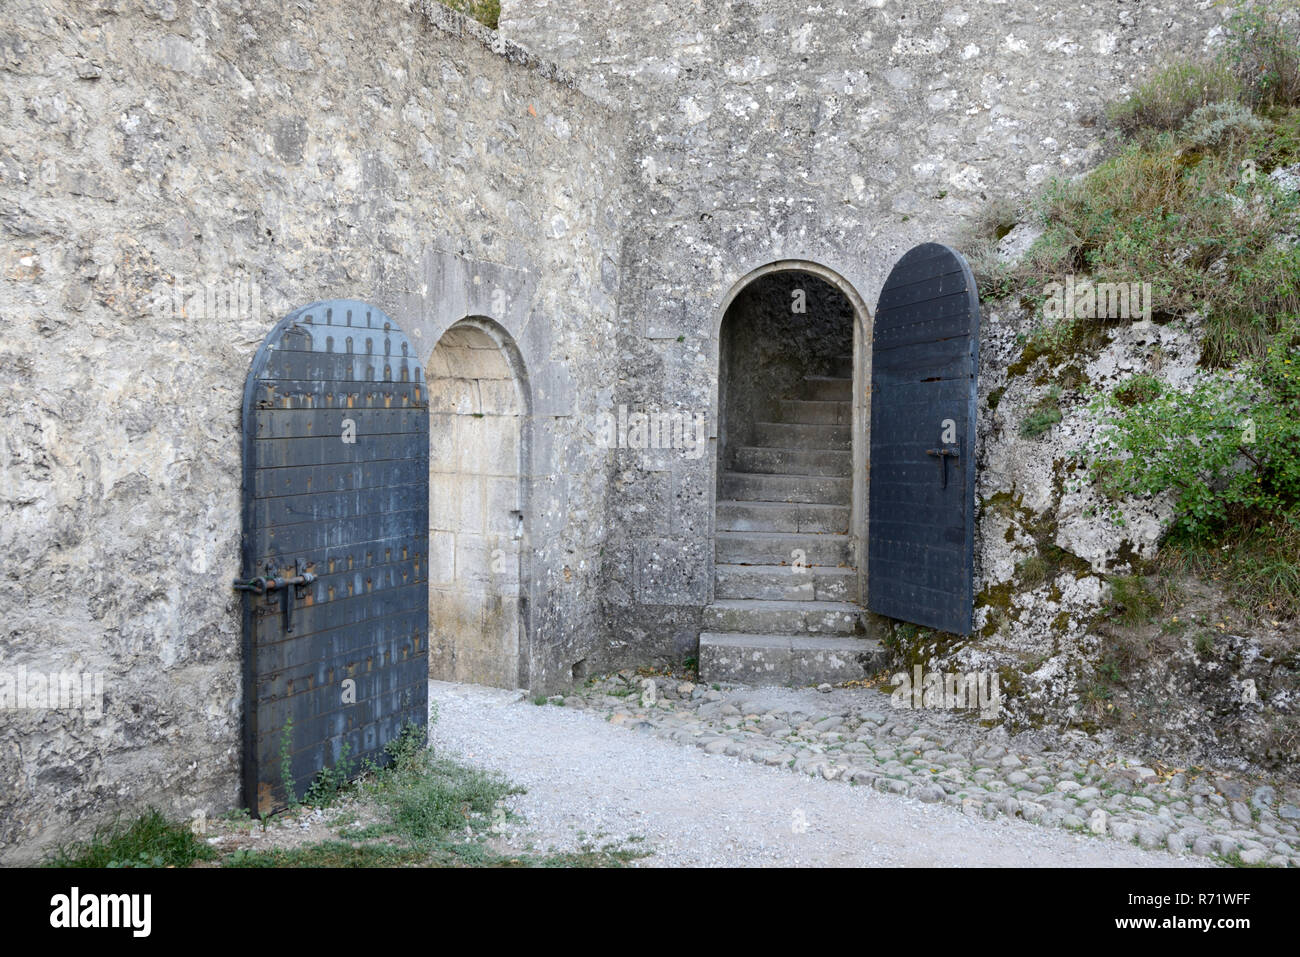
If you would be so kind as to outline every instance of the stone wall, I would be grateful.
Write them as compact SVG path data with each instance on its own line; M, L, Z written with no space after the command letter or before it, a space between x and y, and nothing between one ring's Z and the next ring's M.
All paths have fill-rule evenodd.
M803 6L779 1L505 0L499 35L425 0L277 3L267 0L9 0L0 29L0 343L2 615L0 669L102 674L103 715L35 708L1 713L0 772L14 784L0 799L0 864L23 859L122 810L153 803L175 816L224 811L239 802L239 603L229 581L238 575L240 395L253 352L279 315L318 298L367 299L396 319L428 360L446 329L468 317L497 345L520 399L517 576L482 593L519 598L518 682L551 691L592 670L693 656L703 607L712 600L716 448L609 448L601 423L628 411L707 417L716 440L720 322L745 275L780 260L829 280L859 309L873 306L892 264L917 242L953 243L990 205L1091 167L1105 149L1099 110L1167 56L1213 43L1225 10L1212 2L898 2ZM490 556L459 555L432 555L443 582L491 583ZM514 535L500 501L477 516L488 533ZM485 477L502 463L479 462L464 473ZM981 458L995 473L1010 446Z
M1216 43L1226 9L1209 2L905 2L886 0L808 6L781 0L734 0L706 5L690 0L503 0L502 33L577 74L584 88L624 100L634 121L626 176L633 219L626 230L619 298L619 343L624 368L616 398L632 407L715 409L719 308L746 273L777 260L817 263L844 278L872 309L894 261L915 244L935 240L959 247L968 225L999 200L1022 200L1053 176L1071 176L1092 166L1105 150L1101 112L1143 74L1173 55ZM620 461L620 495L608 498L607 618L613 659L632 664L690 656L712 588L713 453L698 459L647 452Z
M427 359L444 330L467 316L484 317L509 347L530 405L524 498L526 679L535 687L559 687L601 639L597 578L607 477L600 454L581 430L614 376L623 136L619 114L580 92L567 76L435 3L142 0L9 0L0 25L0 313L0 409L4 418L0 504L0 671L102 673L103 713L31 708L0 713L0 863L24 860L114 814L153 803L175 817L219 813L239 803L240 619L231 580L240 574L240 401L252 354L280 315L317 299L348 296L372 302L397 320Z

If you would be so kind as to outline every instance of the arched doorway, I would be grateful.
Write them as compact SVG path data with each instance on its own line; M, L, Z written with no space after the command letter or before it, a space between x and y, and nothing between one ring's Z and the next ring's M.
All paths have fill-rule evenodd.
M862 677L877 665L878 647L862 639L865 588L866 456L869 421L870 315L860 297L840 275L814 263L785 260L755 270L735 285L719 310L716 341L719 368L714 420L717 426L714 602L706 611L700 651L701 677L797 684Z
M528 686L527 634L523 600L527 575L525 464L529 399L521 361L512 341L502 328L488 319L468 318L453 325L436 344L426 368L430 400L430 493L429 658L431 678L515 688Z

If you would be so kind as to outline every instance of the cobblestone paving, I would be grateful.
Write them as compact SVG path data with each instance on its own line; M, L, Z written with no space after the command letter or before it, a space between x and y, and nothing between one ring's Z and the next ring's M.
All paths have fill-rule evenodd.
M644 677L624 672L590 681L584 689L549 703L597 711L613 724L761 764L961 808L968 815L993 819L1003 815L1047 826L1116 837L1148 849L1166 849L1176 854L1221 858L1232 864L1300 867L1300 788L1253 781L1224 772L1168 769L1106 751L1081 733L1007 735L1003 729L981 727L976 716L966 712L892 707L890 696L868 688L793 689L707 686L668 676Z

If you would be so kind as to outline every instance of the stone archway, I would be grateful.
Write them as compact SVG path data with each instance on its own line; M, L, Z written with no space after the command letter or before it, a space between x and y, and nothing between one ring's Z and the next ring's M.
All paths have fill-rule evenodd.
M469 318L455 324L438 340L426 368L430 400L430 486L429 665L431 678L514 688L528 686L528 649L524 602L527 578L526 485L528 390L519 355L507 333L489 319Z
M715 342L719 365L713 418L717 428L714 601L706 611L700 649L701 676L782 683L813 683L863 677L878 662L875 643L861 641L865 591L866 463L869 421L870 314L853 288L837 274L814 263L784 260L753 271L734 286L719 309Z

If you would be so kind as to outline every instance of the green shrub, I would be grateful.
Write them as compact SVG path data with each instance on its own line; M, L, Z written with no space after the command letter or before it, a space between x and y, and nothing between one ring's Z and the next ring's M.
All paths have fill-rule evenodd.
M1143 130L1160 131L1176 130L1198 108L1214 102L1237 99L1241 92L1240 84L1230 67L1220 64L1185 60L1178 60L1159 70L1144 82L1124 101L1111 110L1111 121L1126 134L1133 135Z
M1194 541L1207 540L1247 515L1275 519L1288 515L1300 501L1300 316L1292 315L1272 339L1263 358L1248 363L1238 372L1211 372L1188 391L1167 391L1126 406L1113 393L1098 400L1097 407L1108 421L1090 451L1093 475L1119 494L1142 495L1173 489L1176 495L1175 529Z
M1240 4L1228 22L1229 43L1226 58L1242 85L1244 97L1257 108L1300 104L1300 21L1292 4L1292 16L1288 18L1276 4L1246 2Z
M1218 101L1198 108L1187 118L1180 131L1181 138L1189 145L1203 149L1219 147L1234 141L1244 142L1267 128L1265 123L1239 102L1231 101Z
M1094 283L1150 283L1152 317L1206 316L1203 362L1220 367L1243 357L1259 355L1277 327L1277 316L1300 312L1300 247L1276 243L1277 234L1294 230L1300 218L1300 194L1282 191L1267 176L1243 176L1243 162L1257 141L1244 142L1236 138L1214 150L1192 155L1176 135L1164 133L1147 142L1132 144L1078 181L1053 181L1039 202L1047 228L1016 270L1029 299L1045 301L1044 287L1071 274L1087 274ZM1085 318L1074 321L1095 329L1107 321Z

